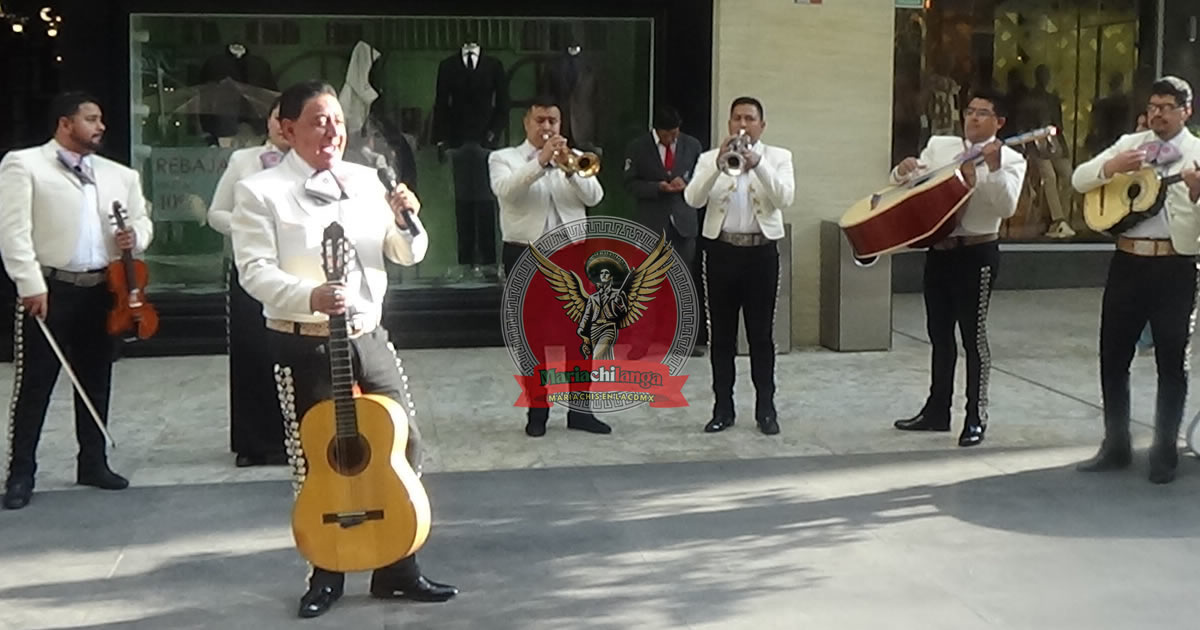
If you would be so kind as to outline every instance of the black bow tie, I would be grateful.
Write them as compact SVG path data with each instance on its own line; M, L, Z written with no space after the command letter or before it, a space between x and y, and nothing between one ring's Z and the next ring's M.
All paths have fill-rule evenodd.
M349 198L341 181L330 170L323 170L317 172L305 182L304 189L309 196L324 204L332 203Z

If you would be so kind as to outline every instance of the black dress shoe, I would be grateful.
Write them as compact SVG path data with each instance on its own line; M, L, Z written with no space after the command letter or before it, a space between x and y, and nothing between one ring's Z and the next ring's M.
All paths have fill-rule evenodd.
M926 416L923 412L913 417L895 421L893 426L897 429L907 431L934 431L945 432L950 430L950 422L949 418L941 419L936 419Z
M443 602L453 598L459 593L458 589L454 586L433 581L421 576L411 583L406 585L393 586L371 581L370 592L373 597L384 599L399 598L405 598L416 601L429 602Z
M1156 444L1152 446L1149 457L1150 468L1149 475L1149 481L1155 484L1167 484L1175 480L1178 457L1177 446L1173 443L1168 446L1160 446Z
M984 439L984 435L986 430L986 426L980 424L970 423L965 425L959 437L958 444L961 447L969 447L979 445Z
M107 490L121 490L126 489L129 485L128 480L109 469L107 465L103 465L99 467L94 467L87 469L82 469L77 472L77 483L81 485L91 486Z
M572 412L568 414L567 425L568 429L580 430L591 433L600 434L609 434L613 431L610 426L596 418L593 414Z
M1132 462L1132 450L1129 440L1115 440L1106 438L1097 454L1090 459L1076 465L1076 470L1080 472L1108 472L1128 468Z
M704 427L705 433L713 433L720 432L735 425L735 418L731 415L720 413L716 413L713 417Z
M3 508L13 510L20 509L28 505L31 499L33 488L33 480L19 480L8 483L3 499Z
M526 424L525 431L526 434L531 437L540 437L545 435L546 431L546 420L541 420L529 419Z
M301 599L298 614L300 618L315 618L327 612L330 608L342 595L342 591L329 586L310 588Z
M770 413L756 419L756 421L761 432L766 435L774 435L778 434L780 430L777 420L776 414Z

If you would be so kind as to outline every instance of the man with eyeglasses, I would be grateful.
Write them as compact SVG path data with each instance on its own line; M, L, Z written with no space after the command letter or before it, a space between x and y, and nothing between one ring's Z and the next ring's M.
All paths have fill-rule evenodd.
M1100 333L1100 364L1105 436L1097 456L1077 466L1082 472L1099 472L1127 468L1131 462L1129 369L1140 333L1148 322L1152 332L1158 376L1154 439L1149 456L1149 481L1158 484L1170 483L1175 477L1178 456L1177 441L1185 403L1188 381L1188 348L1197 297L1197 256L1200 246L1200 141L1184 126L1192 112L1193 91L1187 82L1168 75L1153 84L1146 112L1148 129L1123 136L1113 145L1075 170L1071 183L1081 194L1109 183L1115 175L1153 167L1160 177L1180 175L1183 181L1167 186L1164 204L1145 213L1146 218L1118 236L1117 249L1111 261L1102 302Z
M983 89L974 94L964 112L964 136L932 136L919 158L907 157L892 172L892 182L899 185L930 171L953 164L969 153L978 152L978 157L967 161L959 168L966 183L974 189L969 201L956 215L958 223L948 237L928 249L922 278L928 333L932 346L930 391L919 414L893 423L898 430L948 432L951 426L951 409L957 353L955 327L959 329L967 360L967 403L964 427L958 439L959 446L968 447L982 443L986 429L990 356L986 325L991 293L999 265L998 232L1001 221L1014 215L1026 169L1026 161L1018 152L1005 146L995 136L1006 120L1007 109L999 93Z

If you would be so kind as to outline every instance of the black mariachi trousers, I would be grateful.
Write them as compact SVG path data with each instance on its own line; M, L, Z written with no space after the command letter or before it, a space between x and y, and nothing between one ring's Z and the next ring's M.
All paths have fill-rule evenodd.
M999 247L996 241L944 250L930 249L926 255L923 280L928 334L932 346L930 391L922 413L932 420L949 422L954 386L955 367L957 356L955 333L956 325L961 336L967 362L966 422L986 426L990 367L990 352L986 323L992 290L999 266Z
M1183 415L1188 386L1188 347L1193 325L1197 294L1197 260L1195 256L1142 256L1116 251L1111 262L1102 302L1100 337L1100 365L1102 393L1106 428L1127 433L1130 420L1130 367L1141 332L1149 322L1154 342L1157 380L1155 423L1157 439L1174 440Z
M285 443L295 468L295 489L298 493L307 469L307 463L299 442L299 424L308 410L318 402L332 397L332 386L326 338L285 333L268 329L268 344L275 361L275 376L280 404L288 428ZM415 412L399 360L382 326L373 331L351 340L351 347L355 380L364 394L379 394L395 400L407 410L409 418L409 433L406 457L413 469L419 473L421 469L421 436L414 417ZM405 586L420 576L415 554L374 572L374 579L389 585ZM330 586L340 591L344 583L344 574L314 567L310 580L310 587Z
M46 322L102 420L107 424L115 340L107 333L106 322L113 298L105 282L89 287L83 287L53 279L47 279L48 311ZM13 397L10 408L8 480L33 479L37 468L35 456L51 395L61 369L61 364L33 317L25 315L18 298L14 335L14 380ZM79 450L77 463L80 468L98 467L106 463L106 443L80 396L74 395L74 419Z
M736 374L735 365L739 313L744 317L745 329L750 354L751 374L756 392L755 419L774 412L775 358L774 324L779 280L779 252L775 242L749 247L736 246L719 240L705 239L703 247L703 273L708 314L709 342L715 400L714 412L735 416L733 394Z
M268 347L262 304L250 297L240 285L236 268L230 263L228 287L228 327L230 431L231 450L240 455L260 457L283 452L284 424L277 398L270 353Z

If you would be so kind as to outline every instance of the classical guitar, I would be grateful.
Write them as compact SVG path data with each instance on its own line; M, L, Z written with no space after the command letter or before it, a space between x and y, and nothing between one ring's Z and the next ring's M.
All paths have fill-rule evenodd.
M1121 234L1146 219L1153 217L1164 207L1169 185L1183 181L1181 173L1165 177L1159 175L1154 167L1149 167L1130 173L1116 173L1108 183L1084 194L1084 219L1089 228L1095 231L1115 235Z
M424 544L430 527L430 506L423 486L404 456L409 432L407 416L402 406L387 397L369 394L355 397L350 340L346 315L331 315L328 354L332 381L332 399L319 402L305 414L300 425L300 442L307 459L307 475L294 505L292 527L297 548L313 565L327 570L343 572L368 570L387 566L417 551ZM342 227L335 221L323 231L322 262L327 279L334 281L344 280L348 246Z
M973 189L965 182L959 167L968 162L982 160L979 150L968 152L949 165L912 178L908 182L887 188L859 201L845 212L839 223L859 260L869 260L900 249L927 247L945 238L956 227L956 213L969 199ZM1057 132L1056 127L1045 127L1012 137L1004 141L1005 146L1017 146L1054 136Z
M144 261L134 259L130 249L122 249L120 260L110 263L107 269L107 285L113 296L113 305L108 315L106 328L109 335L116 336L132 334L130 340L151 338L157 331L159 323L158 315L152 304L145 299L145 289L148 283L148 270ZM126 212L119 201L113 201L112 218L119 230L126 229Z

